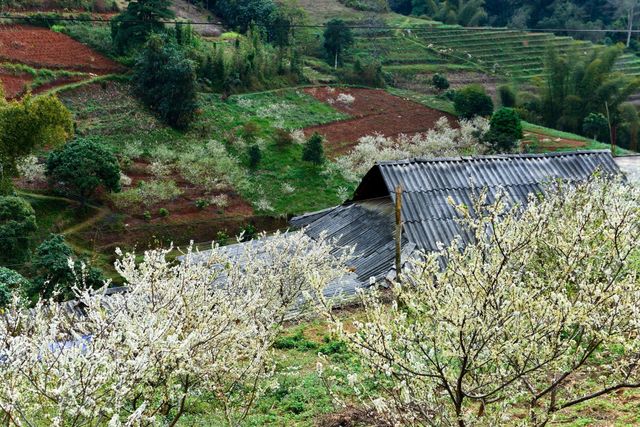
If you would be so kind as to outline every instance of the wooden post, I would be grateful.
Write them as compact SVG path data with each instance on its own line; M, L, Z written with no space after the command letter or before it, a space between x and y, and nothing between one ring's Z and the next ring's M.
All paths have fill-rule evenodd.
M610 148L612 156L616 155L615 149L616 143L615 138L616 140L616 134L615 129L616 128L612 127L610 115L609 111L608 102L605 102L605 107L607 115L607 118L610 135Z
M402 218L402 186L398 185L395 190L395 194L396 198L395 202L395 246L396 254L395 259L396 275L396 279L399 283L401 273L402 263L401 254Z

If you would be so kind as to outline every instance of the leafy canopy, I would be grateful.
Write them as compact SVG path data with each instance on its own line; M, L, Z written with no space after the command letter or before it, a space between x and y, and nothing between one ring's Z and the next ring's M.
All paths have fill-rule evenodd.
M14 262L20 262L27 258L29 246L30 235L37 230L36 216L33 207L25 200L19 197L11 196L0 197L0 260Z
M487 95L484 88L480 85L474 84L465 87L455 93L454 98L454 104L456 112L461 118L468 119L472 118L476 116L486 117L492 114L494 106L491 97Z
M302 160L310 162L316 164L322 164L324 161L323 138L321 135L315 132L306 142L303 148Z
M118 52L123 53L132 48L138 47L144 44L152 33L164 32L164 24L160 21L174 18L176 14L168 8L172 5L170 0L136 0L129 3L126 10L111 20L111 29L112 39L114 46Z
M334 64L336 67L343 64L343 55L346 50L353 45L354 39L352 31L342 19L333 19L327 23L324 33L324 47L330 62Z
M163 121L174 127L182 129L186 128L194 119L197 108L196 74L194 63L186 58L179 48L162 37L156 35L151 37L140 55L134 68L133 80L135 92L149 108L157 113Z
M17 162L38 148L46 146L54 147L63 143L73 135L73 123L71 114L63 104L54 96L42 96L36 97L26 96L23 100L7 102L1 96L0 105L0 167L2 172L0 182L0 194L11 194L13 187L10 179L17 175Z
M120 169L117 159L113 153L96 141L82 139L67 144L49 155L46 165L46 173L52 186L68 196L79 200L84 204L93 195L97 188L101 186L110 191L116 192L120 191Z

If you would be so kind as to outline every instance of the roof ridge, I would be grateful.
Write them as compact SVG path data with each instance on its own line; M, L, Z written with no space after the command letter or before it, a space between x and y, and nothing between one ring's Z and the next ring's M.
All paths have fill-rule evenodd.
M567 157L591 155L604 154L606 153L611 154L609 149L598 149L594 150L584 150L561 152L533 153L496 154L490 155L468 156L441 157L433 158L417 157L404 159L376 162L376 165L393 165L400 164L423 163L454 162L465 162L488 159L493 160L515 159L522 158L538 158L561 157Z

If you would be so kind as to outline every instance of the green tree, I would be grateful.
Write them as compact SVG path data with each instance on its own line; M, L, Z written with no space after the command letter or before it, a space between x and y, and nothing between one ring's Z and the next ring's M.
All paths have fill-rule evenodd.
M455 93L454 98L454 104L456 112L461 118L469 119L475 116L479 116L486 117L491 115L493 111L493 101L486 93L484 88L480 85L474 84L465 87Z
M504 84L498 87L498 93L500 98L500 102L502 107L515 108L517 101L517 96L512 86Z
M76 285L94 288L102 286L104 282L104 277L98 269L90 266L84 261L76 257L73 251L67 244L63 236L59 235L53 235L38 246L32 259L33 274L35 278L32 282L27 292L27 296L34 300L39 297L46 298L51 298L57 290L60 294L57 300L66 300L73 296L72 288ZM73 268L70 264L69 260L73 261Z
M582 130L585 135L592 136L594 140L604 141L608 140L608 123L607 119L603 114L599 113L589 113L583 120Z
M493 114L490 121L490 130L485 136L485 141L493 152L501 153L510 152L516 147L517 141L523 137L523 133L521 120L518 114L514 109L502 107Z
M73 134L73 123L71 114L63 104L54 96L25 97L23 100L7 102L0 95L0 194L10 194L14 191L11 178L17 175L17 161L33 152L37 148L46 146L53 147L58 146L70 138Z
M119 53L124 53L130 49L144 44L152 33L156 33L164 31L164 25L161 20L173 19L176 15L168 8L172 5L170 0L137 0L129 2L126 10L111 20L111 30L112 40L115 48Z
M562 56L553 50L549 52L546 63L546 73L547 77L544 84L539 89L542 102L540 107L543 124L549 127L580 133L585 119L590 113L600 113L606 116L608 109L611 119L611 123L614 129L620 123L619 106L626 101L629 96L640 88L640 78L625 75L614 70L614 66L623 50L622 46L615 46L600 50L593 50L588 54L569 56Z
M434 74L431 80L431 85L439 92L449 89L450 85L450 84L446 76L437 73L435 74Z
M328 58L335 68L343 64L343 58L344 52L352 46L354 42L353 34L351 30L343 20L339 19L333 19L327 23L324 33L324 47L327 54Z
M11 269L4 267L0 267L0 309L6 306L11 300L13 294L17 292L21 293L25 291L30 287L30 283L27 279L17 272Z
M484 0L413 0L413 9L412 13L418 15L427 15L437 20L450 24L458 24L464 26L476 26L481 24L487 19L487 14L483 7L484 5Z
M621 120L623 124L627 129L629 133L629 149L636 152L638 151L638 137L640 130L640 117L637 110L636 106L628 102L623 104L619 107Z
M27 201L19 197L11 196L0 197L0 260L19 263L26 259L29 251L29 245L31 234L37 230L36 216L33 208Z
M316 132L305 142L303 149L302 160L310 162L318 165L324 163L324 157L323 142L324 138Z
M116 192L120 191L120 169L117 159L114 154L102 145L94 141L85 139L72 142L50 153L46 165L46 171L50 184L65 195L79 200L84 206L88 200L100 186L109 191Z
M262 158L262 154L260 149L258 145L254 144L253 144L248 147L247 152L249 160L249 165L250 169L255 170L259 164Z
M181 129L187 128L194 118L197 108L196 74L194 63L186 58L180 49L168 42L162 36L152 36L139 57L134 68L133 79L135 92L150 109L158 113L162 120L174 127Z

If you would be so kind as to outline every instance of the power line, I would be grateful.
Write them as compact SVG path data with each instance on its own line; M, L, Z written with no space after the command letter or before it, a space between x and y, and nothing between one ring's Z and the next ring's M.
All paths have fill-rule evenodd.
M414 27L395 26L385 25L381 26L369 25L346 25L345 27L352 29L387 30L418 31L434 32L445 31L488 31L521 32L548 32L555 33L559 32L580 33L601 33L640 34L640 29L581 29L559 28L518 28L496 27L487 27L475 26L469 27L447 28L422 26ZM92 18L86 18L55 16L48 16L44 15L37 18L47 21L60 22L68 21L73 22L100 23L109 23L112 19ZM323 24L278 24L270 25L269 28L299 28L322 29L327 27ZM162 24L171 24L176 25L181 24L198 25L225 25L220 22L200 22L169 20L159 20L154 22ZM34 21L34 16L14 15L0 15L0 19L28 21ZM149 21L131 19L118 21L125 23L149 23Z

